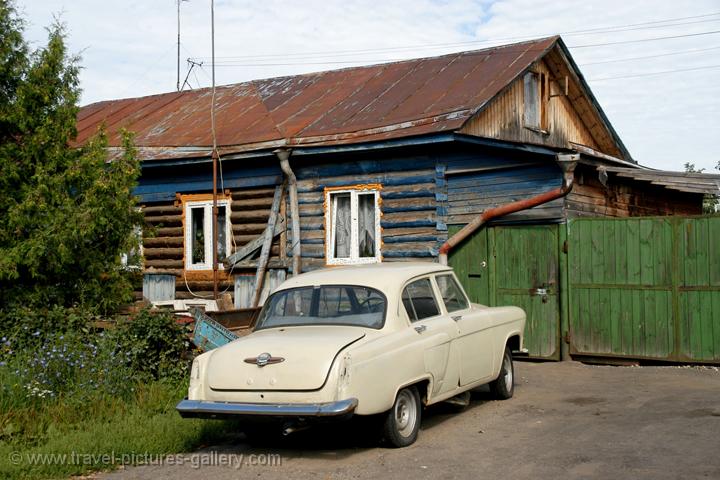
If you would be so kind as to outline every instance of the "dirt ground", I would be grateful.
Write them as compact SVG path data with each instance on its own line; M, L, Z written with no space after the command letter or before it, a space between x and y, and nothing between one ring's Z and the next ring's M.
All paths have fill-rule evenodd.
M413 479L458 478L467 479L504 478L520 479L557 478L634 478L661 479L720 478L720 371L716 368L692 367L626 367L590 366L574 362L554 363L515 362L516 386L514 399L494 402L484 393L474 394L472 404L461 413L455 413L445 406L432 407L425 412L419 439L413 446L403 449L382 448L359 439L358 429L347 425L298 433L285 439L261 445L246 443L241 433L234 444L214 446L184 457L188 461L184 465L138 466L101 475L102 479L180 479L211 478L215 480L242 478L275 479L381 479L390 478ZM266 456L280 454L279 465L265 465L276 461ZM196 467L199 462L216 464ZM222 461L233 465L218 466Z

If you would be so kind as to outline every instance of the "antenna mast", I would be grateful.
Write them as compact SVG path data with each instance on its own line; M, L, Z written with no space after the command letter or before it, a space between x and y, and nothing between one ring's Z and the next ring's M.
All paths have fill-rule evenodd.
M181 0L176 0L177 6L177 73L176 90L180 92L180 4Z
M218 153L215 126L215 97L216 93L215 74L215 41L214 8L214 0L211 0L211 44L212 66L212 84L211 107L211 122L212 148L213 180L212 228L213 236L212 240L213 254L213 297L216 301L218 297L218 233L217 229L218 221L218 202L217 185Z

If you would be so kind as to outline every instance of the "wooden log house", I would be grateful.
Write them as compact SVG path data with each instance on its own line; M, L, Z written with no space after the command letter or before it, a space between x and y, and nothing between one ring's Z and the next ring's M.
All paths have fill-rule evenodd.
M270 289L291 272L293 245L299 240L302 271L333 265L388 261L437 261L438 248L447 240L449 229L464 225L488 208L542 193L559 186L563 176L555 161L558 154L578 154L573 189L566 197L494 220L494 224L554 224L579 216L621 216L701 214L703 194L717 190L717 184L701 180L702 176L650 170L638 165L631 157L593 95L560 37L551 38L435 57L246 82L216 88L216 118L221 172L219 190L219 254L222 259L258 238L266 229L275 189L286 180L275 150L290 149L289 163L297 180L300 239L292 238L289 194L283 194L269 260ZM78 143L86 141L104 124L109 134L111 155L119 150L121 127L134 132L143 170L136 190L147 222L143 238L144 271L175 276L175 298L209 297L212 293L211 210L212 181L209 88L95 103L82 108L78 116ZM247 306L247 295L235 284L254 275L257 259L252 258L220 272L220 289L235 293L235 306Z

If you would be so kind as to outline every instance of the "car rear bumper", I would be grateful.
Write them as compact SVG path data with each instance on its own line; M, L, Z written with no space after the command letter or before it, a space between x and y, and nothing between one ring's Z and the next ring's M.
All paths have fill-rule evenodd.
M351 415L358 405L358 401L355 397L343 400L325 403L255 403L221 402L192 400L184 399L177 404L176 409L183 418L214 418L252 416L291 417L337 417Z

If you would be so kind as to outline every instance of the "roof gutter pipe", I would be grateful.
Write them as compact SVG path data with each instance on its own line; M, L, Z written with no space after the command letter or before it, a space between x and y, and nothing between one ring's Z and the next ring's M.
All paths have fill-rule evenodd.
M292 152L292 149L278 149L273 151L280 161L280 166L288 182L288 186L290 203L292 243L292 272L293 276L301 274L301 257L300 226L297 187L297 179L289 164L289 158Z
M447 266L448 255L451 250L489 221L512 213L532 208L537 206L565 196L572 190L574 179L574 171L580 156L576 154L556 154L556 160L563 173L563 185L555 189L530 198L516 201L492 208L486 210L445 242L439 249L439 263Z

